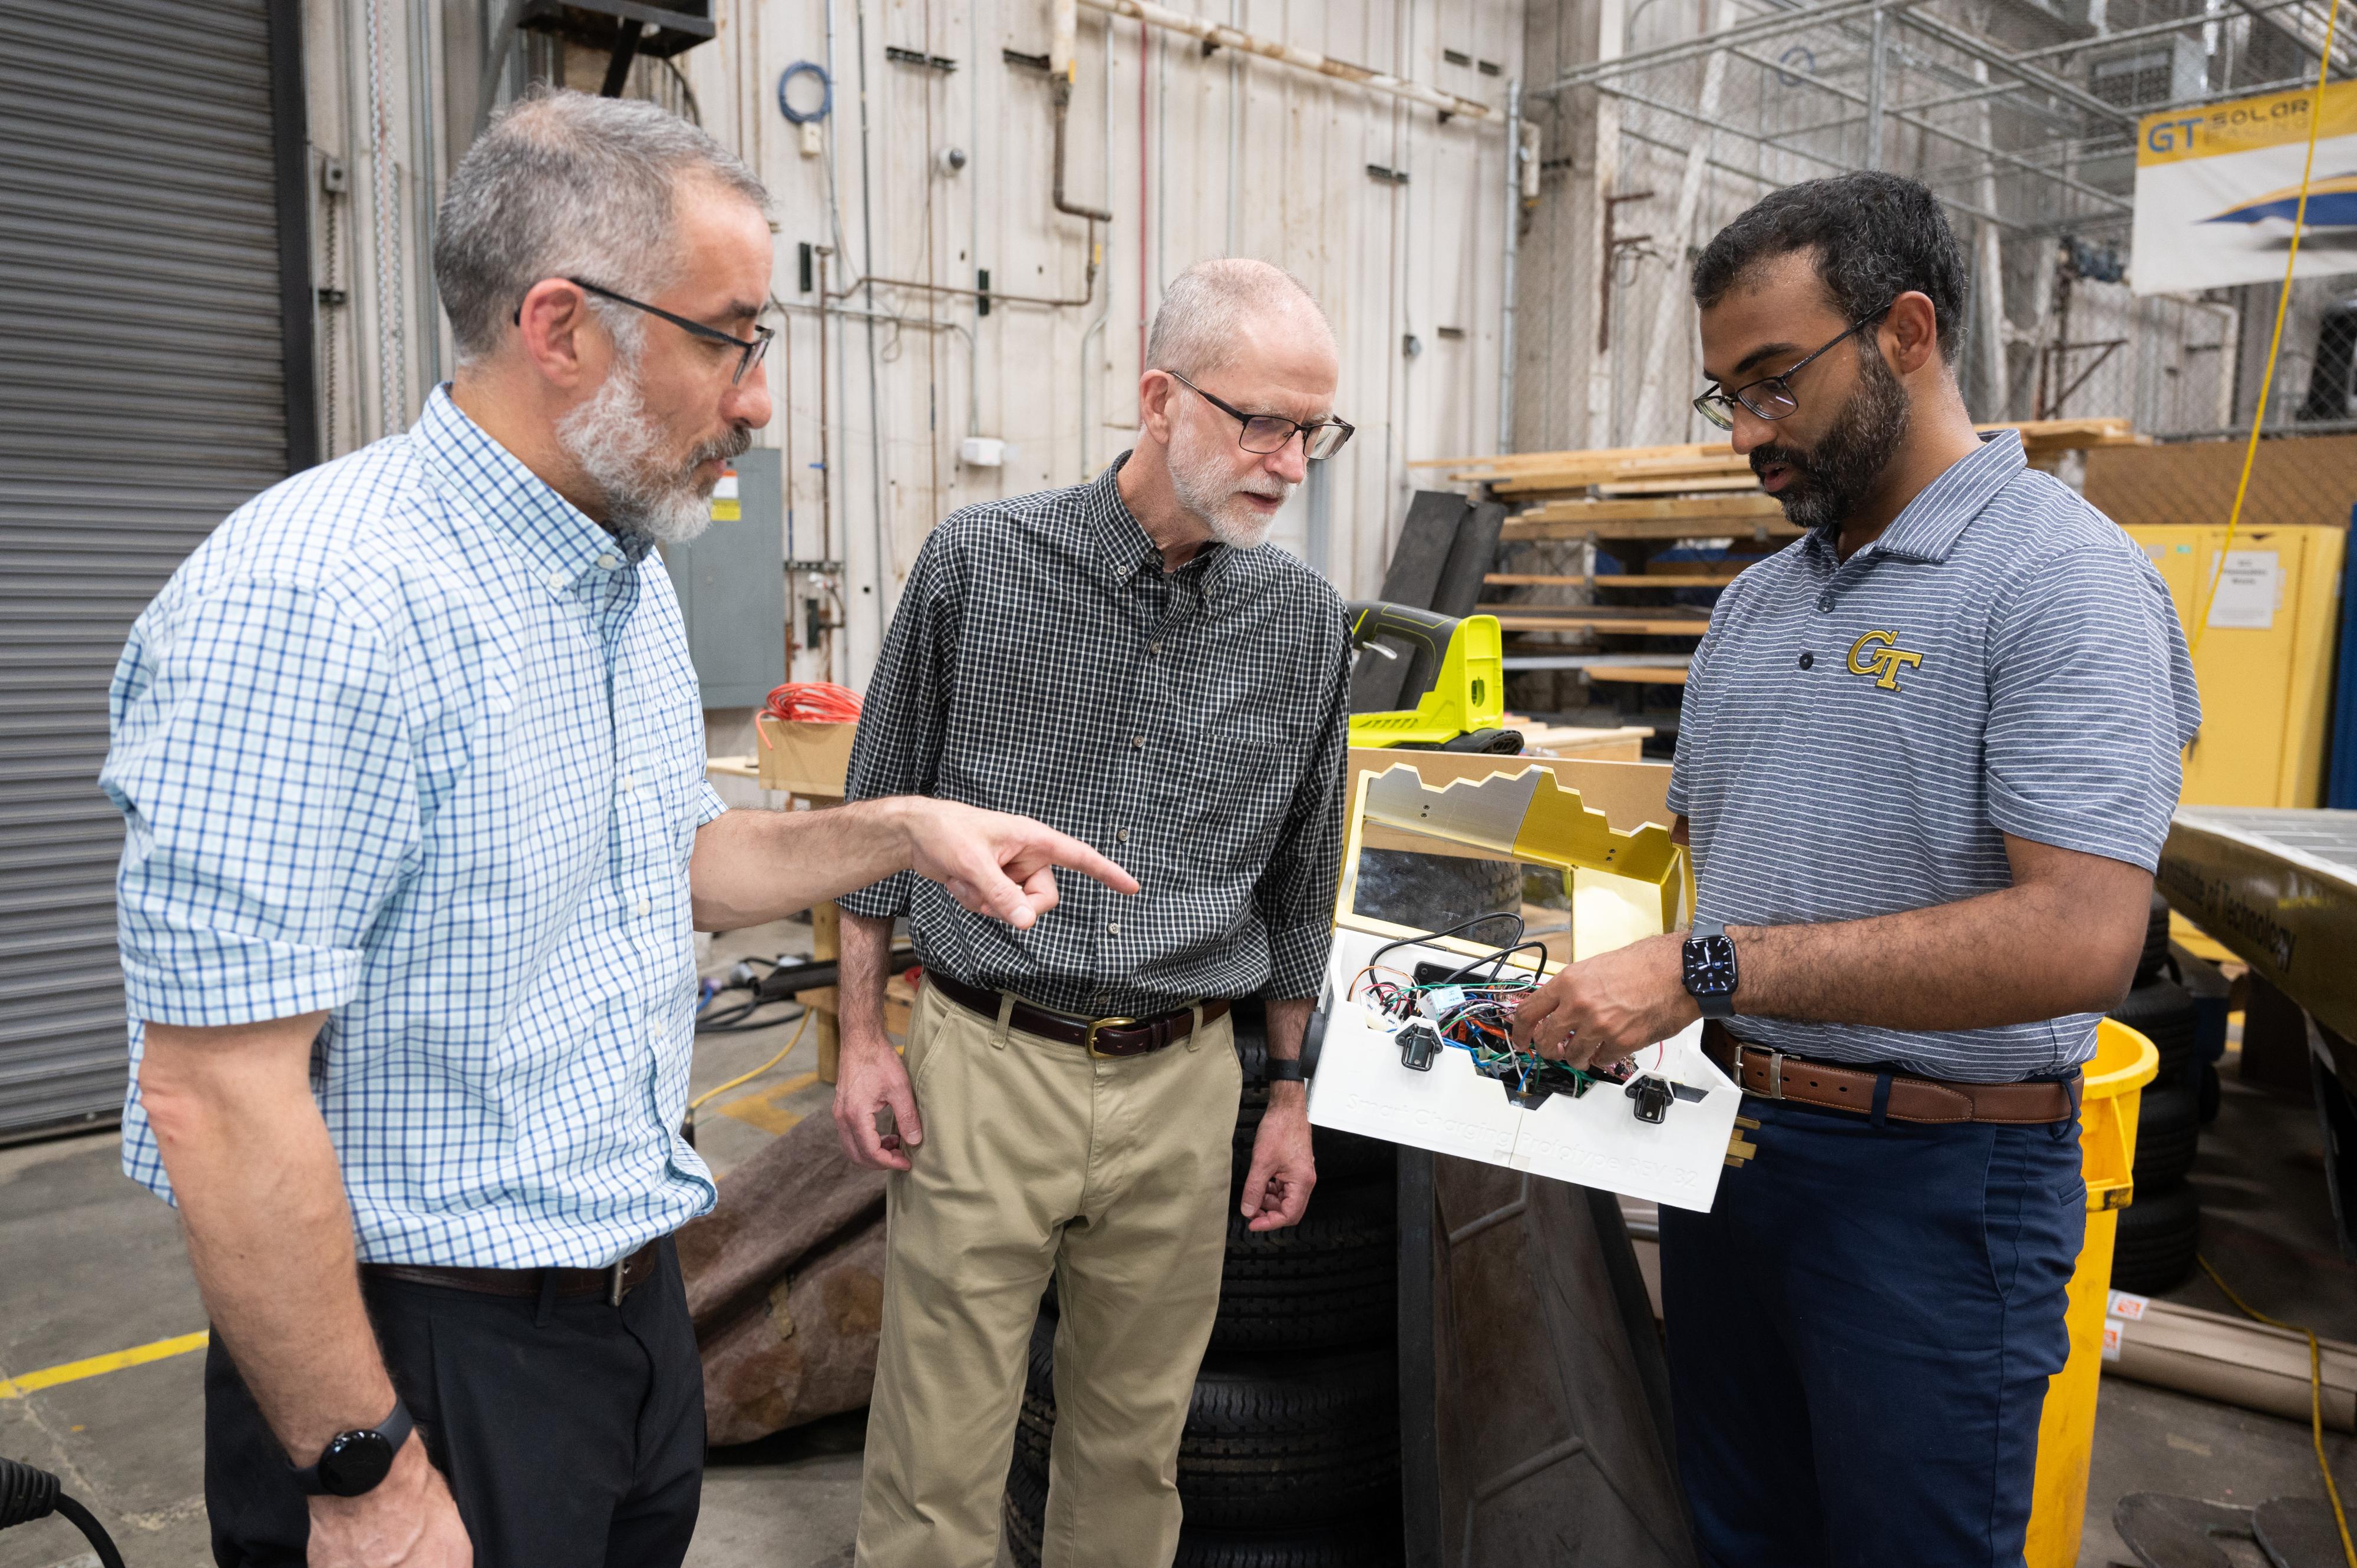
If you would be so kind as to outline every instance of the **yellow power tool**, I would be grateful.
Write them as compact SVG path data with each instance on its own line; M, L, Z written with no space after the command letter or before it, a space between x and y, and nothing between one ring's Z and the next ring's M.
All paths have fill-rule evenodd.
M1346 605L1353 647L1352 707L1348 734L1351 746L1513 754L1522 750L1522 734L1503 728L1503 677L1501 626L1494 615L1478 615L1458 618L1408 606L1373 600ZM1394 706L1414 696L1414 707Z

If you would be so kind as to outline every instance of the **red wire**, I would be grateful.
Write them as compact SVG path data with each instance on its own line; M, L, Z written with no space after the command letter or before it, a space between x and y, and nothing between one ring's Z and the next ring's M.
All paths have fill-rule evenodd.
M841 723L856 721L862 709L859 695L846 687L826 682L786 682L770 692L765 711L780 721Z

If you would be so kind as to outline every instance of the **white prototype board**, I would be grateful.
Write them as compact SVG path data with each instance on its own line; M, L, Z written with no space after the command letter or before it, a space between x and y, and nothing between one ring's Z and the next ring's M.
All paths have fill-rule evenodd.
M1738 1089L1700 1050L1700 1024L1634 1057L1641 1070L1702 1092L1700 1100L1675 1099L1660 1123L1642 1122L1621 1085L1599 1084L1579 1098L1556 1093L1527 1112L1508 1099L1504 1085L1480 1073L1469 1052L1444 1047L1425 1072L1405 1067L1391 1026L1361 1003L1346 1000L1351 982L1389 938L1343 928L1336 930L1328 977L1331 1007L1308 1101L1312 1123L1698 1211L1709 1210L1725 1162L1740 1100ZM1466 954L1437 947L1414 946L1385 955L1384 967L1411 972L1419 960L1460 966Z

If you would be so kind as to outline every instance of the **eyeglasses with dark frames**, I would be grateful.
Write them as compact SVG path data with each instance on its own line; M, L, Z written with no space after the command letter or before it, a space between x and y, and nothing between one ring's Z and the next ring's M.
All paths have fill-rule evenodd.
M700 338L735 348L739 351L731 381L736 385L763 360L773 334L770 328L756 326L752 339L738 338L720 330L574 276L565 280L586 291L664 320ZM512 319L520 326L521 304Z
M1798 411L1799 403L1790 383L1792 377L1823 354L1888 315L1888 306L1852 326L1781 373L1749 382L1730 392L1724 390L1707 391L1693 400L1693 406L1716 427L1731 431L1735 422L1734 409L1738 403L1760 419L1770 421L1782 420Z
M1343 420L1330 418L1304 424L1276 415L1251 414L1202 390L1177 372L1165 370L1166 373L1216 408L1240 423L1239 441L1243 450L1261 456L1279 452L1298 435L1304 437L1305 458L1322 461L1341 449L1354 433L1355 427Z

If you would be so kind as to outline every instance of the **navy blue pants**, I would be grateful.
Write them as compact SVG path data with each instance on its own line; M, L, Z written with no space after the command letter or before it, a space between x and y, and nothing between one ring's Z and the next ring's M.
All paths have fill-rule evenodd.
M1701 1560L1713 1568L1978 1568L2021 1563L2046 1382L2066 1361L2065 1294L2083 1240L2084 1189L2075 1120L2046 1126L1875 1124L1865 1115L1745 1098L1742 1113L1760 1121L1754 1160L1724 1172L1712 1212L1661 1211L1662 1285L1679 1469L1691 1503Z

